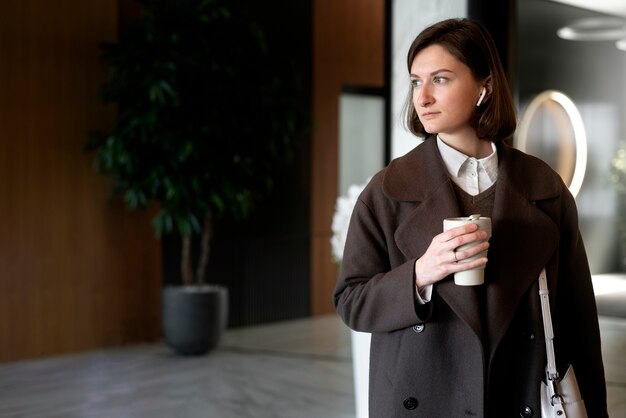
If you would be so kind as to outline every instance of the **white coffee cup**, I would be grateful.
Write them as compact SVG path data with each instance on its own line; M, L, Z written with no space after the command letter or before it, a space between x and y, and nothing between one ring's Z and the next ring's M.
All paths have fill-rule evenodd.
M455 251L462 251L489 240L492 234L491 218L487 217L483 217L478 214L467 217L460 217L444 219L443 224L444 231L467 224L477 224L479 230L488 232L485 240L474 241L463 245L455 249ZM454 273L455 284L463 286L470 286L484 284L484 267ZM458 261L458 263L466 263L479 258L488 256L486 250L471 257Z

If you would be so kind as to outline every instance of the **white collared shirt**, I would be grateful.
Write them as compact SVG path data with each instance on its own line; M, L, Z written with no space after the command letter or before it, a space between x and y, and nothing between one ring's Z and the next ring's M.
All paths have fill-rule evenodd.
M451 179L463 190L470 195L474 196L487 189L493 185L497 179L498 171L498 159L495 144L491 141L492 152L490 155L481 159L477 159L466 155L448 145L438 136L437 141L438 148Z
M474 196L484 191L493 185L497 179L498 171L498 158L495 144L491 141L492 152L489 156L479 159L468 156L453 148L447 144L437 135L437 145L442 158L448 172L451 178L462 190L471 195ZM417 292L416 297L418 304L425 304L431 300L433 285L428 285L421 289L416 288Z

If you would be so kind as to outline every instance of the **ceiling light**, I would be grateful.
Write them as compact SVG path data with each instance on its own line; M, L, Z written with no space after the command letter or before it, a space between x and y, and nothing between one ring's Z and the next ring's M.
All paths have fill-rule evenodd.
M622 39L621 39L616 42L616 46L619 50L626 51L626 37Z
M557 35L562 39L578 41L608 41L626 38L626 21L616 18L588 18L579 20L558 30Z

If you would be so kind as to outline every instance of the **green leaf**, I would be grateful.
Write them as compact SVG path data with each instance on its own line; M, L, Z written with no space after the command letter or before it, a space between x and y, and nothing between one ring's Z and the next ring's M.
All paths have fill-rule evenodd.
M162 208L152 221L157 234L178 232L192 233L201 229L199 219L209 210L217 216L248 217L277 174L274 168L284 164L293 145L295 134L302 126L300 90L305 84L296 85L298 71L284 58L272 54L270 38L266 38L263 27L250 18L243 3L214 0L158 0L141 2L145 10L132 26L120 34L119 41L103 46L102 57L108 77L99 94L102 101L117 104L118 116L110 132L87 138L88 149L94 153L94 168L112 176L115 192L121 195L129 209L141 208L154 201ZM254 99L254 111L247 111L241 101L241 97ZM253 82L246 82L252 67L256 69Z

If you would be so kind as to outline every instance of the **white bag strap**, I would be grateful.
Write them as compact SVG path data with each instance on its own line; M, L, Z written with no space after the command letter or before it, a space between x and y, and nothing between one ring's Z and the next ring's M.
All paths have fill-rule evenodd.
M563 399L558 390L557 383L560 379L556 366L555 354L553 341L554 337L549 300L549 293L547 283L547 275L544 267L539 276L539 293L540 297L544 329L546 349L547 359L547 384L550 389L551 395L550 401L557 416L565 418L566 416L563 407Z
M547 367L548 377L558 379L558 374L556 367L554 348L553 341L554 337L549 300L549 293L547 285L547 275L544 267L541 272L539 278L539 292L541 303L546 346L547 362Z

